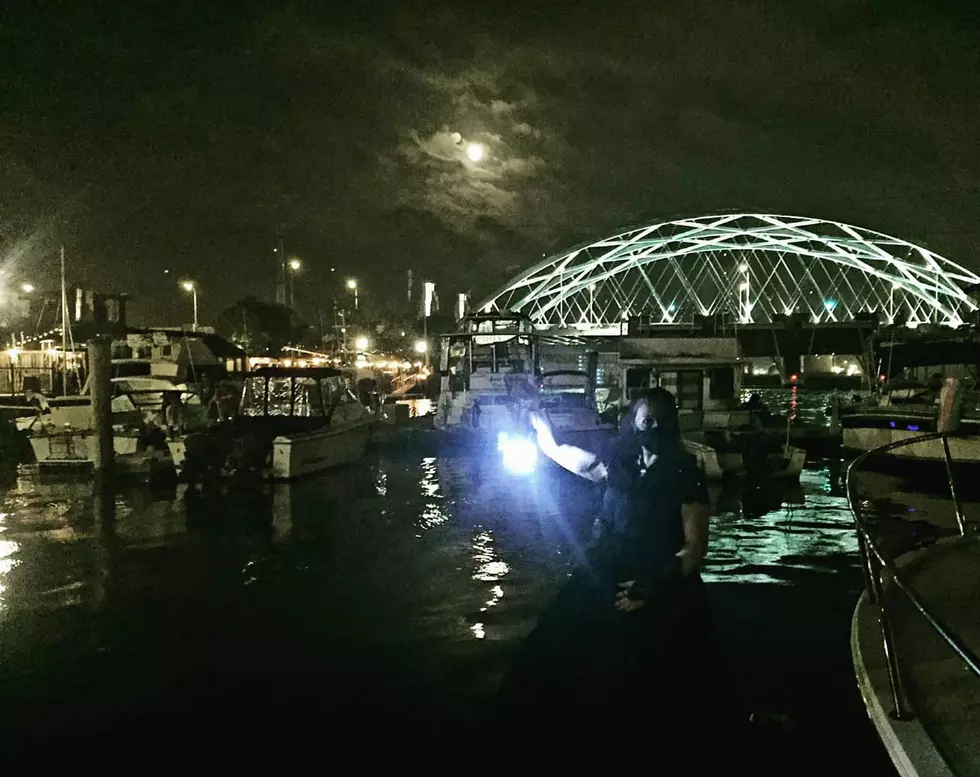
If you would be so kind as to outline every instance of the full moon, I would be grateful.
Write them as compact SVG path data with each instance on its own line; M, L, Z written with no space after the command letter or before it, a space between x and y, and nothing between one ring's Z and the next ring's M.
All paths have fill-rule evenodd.
M478 143L472 143L467 146L466 153L469 159L473 162L478 162L482 160L484 156L484 147Z
M459 145L462 141L462 137L461 133L457 132L453 132L451 135L451 139L453 143Z

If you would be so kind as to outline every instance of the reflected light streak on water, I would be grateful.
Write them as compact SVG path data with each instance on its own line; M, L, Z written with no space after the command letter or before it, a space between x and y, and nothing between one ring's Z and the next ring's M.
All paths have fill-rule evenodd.
M17 559L11 557L19 550L19 544L15 542L7 540L0 540L0 612L6 607L4 594L6 587L4 583L5 576L15 567L20 563ZM5 521L7 517L7 513L0 513L0 532L6 531Z
M496 583L490 589L490 597L479 610L484 614L488 609L497 605L505 595L503 589L497 582L509 573L510 569L507 563L498 559L494 549L494 541L491 531L484 530L476 534L473 539L473 558L476 563L476 568L472 576L473 580ZM484 639L486 635L486 626L484 622L476 622L469 629L476 639Z
M437 459L433 457L422 458L421 465L422 475L419 484L422 496L426 500L422 507L418 522L419 528L425 531L441 525L448 521L449 517L440 504L443 499L439 477Z
M388 479L386 470L380 466L376 472L374 480L374 486L378 496L383 497L387 495L387 483Z

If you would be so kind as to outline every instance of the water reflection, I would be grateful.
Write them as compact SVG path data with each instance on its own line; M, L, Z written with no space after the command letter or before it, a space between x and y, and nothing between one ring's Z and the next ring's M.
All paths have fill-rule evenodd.
M381 452L357 466L287 485L252 484L247 490L232 489L216 498L192 497L181 488L154 493L142 488L99 494L90 483L43 483L23 478L0 498L0 617L7 627L0 658L13 657L14 664L0 662L0 687L19 665L34 665L40 647L71 641L76 634L95 634L96 651L109 644L123 663L142 645L216 646L215 655L234 655L265 635L291 656L311 656L311 665L295 670L314 677L327 664L371 663L380 653L392 672L431 679L433 686L488 688L504 669L508 658L568 576L597 509L599 489L559 472L541 471L538 478L514 480L486 469L481 479L474 476L479 458ZM706 579L714 583L794 584L804 572L837 569L854 563L855 538L837 473L830 469L807 469L798 487L750 489L728 486L712 494L716 508ZM57 649L38 672L64 672L65 653Z
M419 484L421 494L424 500L418 521L418 526L423 532L445 523L449 518L443 508L441 503L444 497L441 488L437 459L433 457L422 458L421 465L422 474Z
M384 468L379 466L376 471L374 479L374 487L378 496L383 497L387 496L388 485L387 487L388 478L386 470Z
M479 532L474 536L472 545L473 553L473 559L476 564L472 579L478 581L495 583L489 590L489 597L480 609L480 613L486 613L490 608L498 605L503 598L504 592L498 582L511 571L507 563L499 559L495 552L492 532L484 530ZM475 638L483 640L486 636L486 627L484 622L477 622L470 626L470 630Z
M19 544L13 541L7 540L0 540L0 613L6 608L5 596L4 595L6 589L5 582L6 575L20 562L14 556L17 552L19 548ZM7 517L7 513L0 513L0 533L6 532L5 520Z
M792 585L801 571L836 572L841 566L856 567L857 542L852 517L835 468L804 469L798 486L769 483L755 490L737 483L722 489L715 497L716 515L712 522L710 551L703 576L710 582Z

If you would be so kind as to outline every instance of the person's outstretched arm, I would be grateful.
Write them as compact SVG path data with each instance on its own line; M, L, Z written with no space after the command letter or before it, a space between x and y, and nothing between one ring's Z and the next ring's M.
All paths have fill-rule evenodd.
M607 473L606 467L598 457L592 453L572 445L558 445L554 438L551 428L545 420L533 412L530 416L530 422L536 433L539 447L543 453L559 465L572 473L591 481L598 482L605 480Z

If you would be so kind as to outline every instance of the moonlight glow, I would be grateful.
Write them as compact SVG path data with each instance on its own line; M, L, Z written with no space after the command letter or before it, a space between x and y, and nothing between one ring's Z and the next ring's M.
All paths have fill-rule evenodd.
M478 143L471 143L467 146L466 151L467 156L473 163L480 162L484 157L485 151L483 145Z

